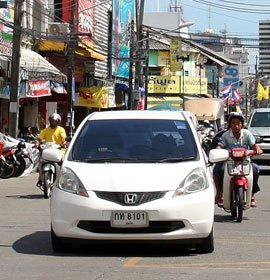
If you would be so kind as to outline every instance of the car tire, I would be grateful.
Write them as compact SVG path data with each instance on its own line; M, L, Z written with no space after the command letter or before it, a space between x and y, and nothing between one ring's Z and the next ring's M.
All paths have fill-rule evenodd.
M63 252L67 251L70 247L69 244L63 241L63 238L58 237L53 230L52 224L51 226L51 241L52 247L55 253L56 252Z
M208 237L206 238L200 243L196 245L196 249L197 253L204 254L212 253L214 250L214 231L212 227L212 230Z

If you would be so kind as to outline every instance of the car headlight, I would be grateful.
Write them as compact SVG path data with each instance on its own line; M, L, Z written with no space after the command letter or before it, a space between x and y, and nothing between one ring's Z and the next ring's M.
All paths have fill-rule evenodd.
M207 177L203 168L197 168L187 175L185 179L184 179L176 190L174 194L174 197L180 195L182 195L194 193L205 190L206 189L209 187L209 183L208 182Z
M82 196L89 197L89 196L86 190L79 179L71 169L67 168L63 168L60 173L58 188L64 191L65 191Z

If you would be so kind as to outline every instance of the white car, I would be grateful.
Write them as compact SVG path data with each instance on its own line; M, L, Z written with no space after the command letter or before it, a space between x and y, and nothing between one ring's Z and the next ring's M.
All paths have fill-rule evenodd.
M187 112L151 111L110 111L108 112L96 112L85 118L78 128L68 148L61 170L59 181L53 189L50 206L52 247L56 251L64 250L77 240L84 241L135 241L188 243L200 253L211 253L214 249L213 223L214 219L214 186L211 169L203 152L194 126Z
M256 162L257 164L264 165L270 165L270 108L257 108L252 111L249 118L247 125L247 129L253 134L258 144L263 151L263 153L259 155L256 155L252 157L252 161Z

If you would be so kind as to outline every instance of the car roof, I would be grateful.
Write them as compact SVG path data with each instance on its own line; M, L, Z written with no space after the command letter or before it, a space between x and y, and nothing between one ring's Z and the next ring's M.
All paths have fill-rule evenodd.
M137 110L120 110L116 111L109 111L95 112L86 117L87 120L95 120L116 119L171 119L184 120L188 118L189 118L189 116L187 112L181 111L167 111Z
M253 110L252 113L259 112L270 112L270 108L257 108Z

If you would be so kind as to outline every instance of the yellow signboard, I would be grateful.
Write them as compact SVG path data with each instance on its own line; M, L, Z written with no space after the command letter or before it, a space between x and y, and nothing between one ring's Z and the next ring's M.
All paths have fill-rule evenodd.
M182 76L181 89L181 93L188 94L207 94L207 78L199 77L187 77Z
M149 79L148 88L148 92L149 94L154 93L154 94L159 93L178 94L180 93L180 76L157 76L153 77L150 77Z
M76 102L75 106L79 106L97 108L108 108L108 88L106 87L93 87L87 88L79 87L81 88L77 88L76 98Z

